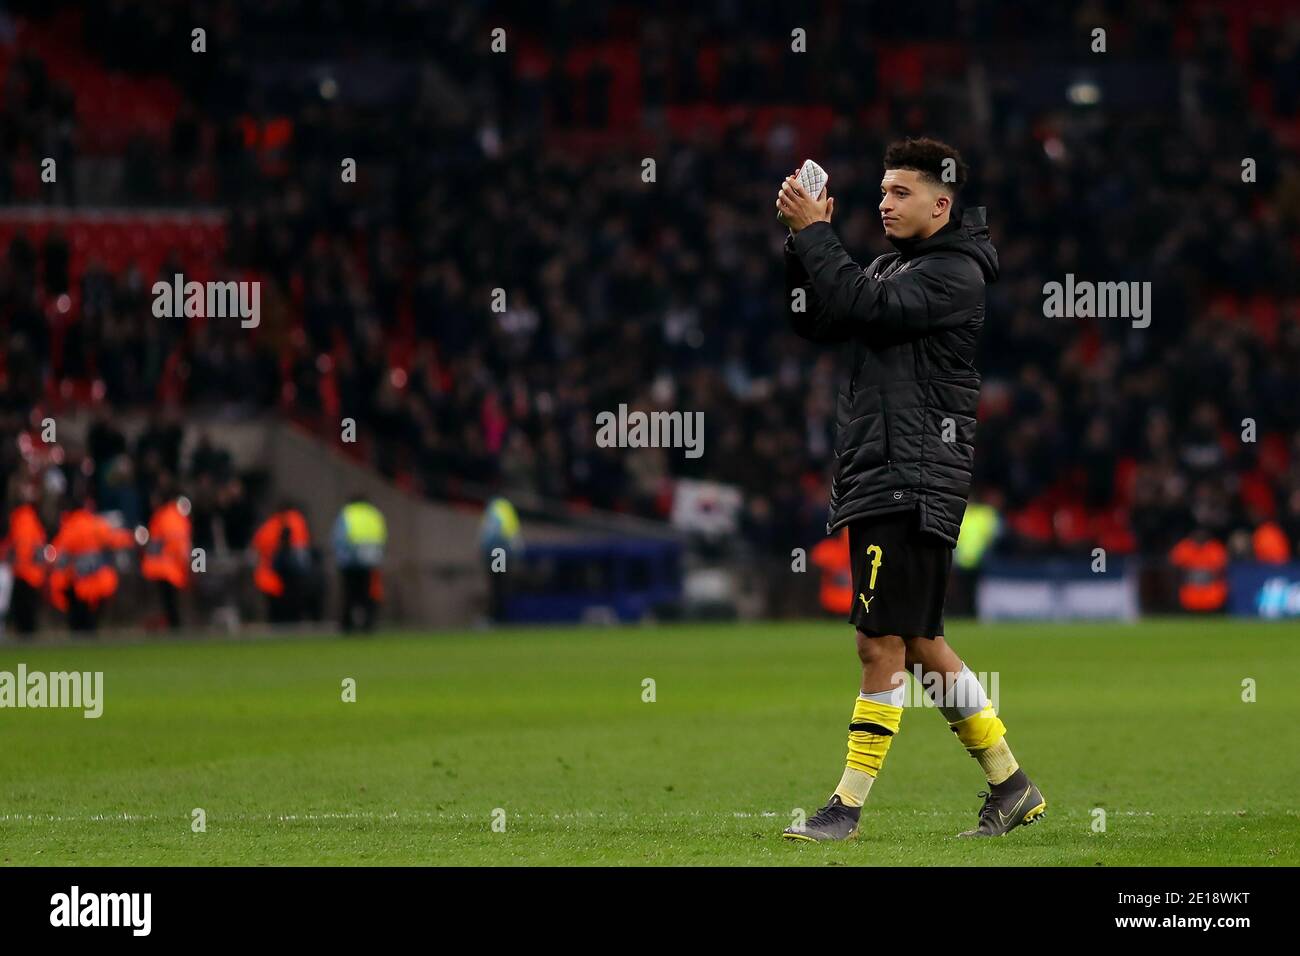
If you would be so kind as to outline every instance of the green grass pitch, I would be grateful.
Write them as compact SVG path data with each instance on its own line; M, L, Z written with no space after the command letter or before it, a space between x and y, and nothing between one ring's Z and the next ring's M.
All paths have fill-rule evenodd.
M510 630L349 640L313 638L0 648L0 670L103 670L105 707L97 721L72 710L0 710L0 860L6 865L620 864L677 865L1297 865L1300 853L1300 624L1156 619L1135 624L984 625L952 620L948 638L974 671L999 671L1001 712L1013 750L1049 801L1044 821L998 840L963 841L953 834L975 823L983 777L933 708L909 708L864 815L860 839L843 845L789 844L778 837L797 807L811 815L838 781L859 673L849 627L819 622ZM342 701L343 679L356 680L356 703ZM1257 682L1257 701L1241 700L1246 677ZM192 832L193 809L206 812L206 832ZM1106 832L1093 832L1096 807L1106 810ZM655 680L655 701L642 701L645 678ZM504 832L492 828L497 807L504 812Z

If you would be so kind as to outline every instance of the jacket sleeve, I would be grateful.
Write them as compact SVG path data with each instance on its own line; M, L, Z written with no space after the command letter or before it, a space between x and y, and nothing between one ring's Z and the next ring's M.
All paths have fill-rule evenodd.
M979 302L983 293L983 281L976 264L963 255L938 253L917 258L912 266L886 279L876 279L852 261L828 223L818 222L800 231L791 241L825 316L819 320L824 327L849 329L849 334L870 336L872 332L916 334L959 326L968 319L967 310Z
M794 244L795 236L786 237L784 248L787 293L786 306L789 311L791 329L798 335L808 340L822 344L837 344L848 340L854 335L850 322L834 321L819 296L803 264ZM793 307L793 295L796 288L804 291L803 311L795 311Z

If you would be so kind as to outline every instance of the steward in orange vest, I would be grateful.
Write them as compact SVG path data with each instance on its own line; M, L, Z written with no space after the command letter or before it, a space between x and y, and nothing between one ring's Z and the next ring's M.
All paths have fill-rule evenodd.
M141 573L144 578L158 582L164 613L170 628L176 629L180 627L179 594L190 584L191 539L190 503L187 498L179 497L162 503L155 508L148 527L148 541L141 562Z
M1288 562L1291 552L1290 543L1281 527L1273 521L1265 521L1254 530L1252 537L1252 548L1255 560L1264 563L1282 564Z
M302 590L310 561L309 549L310 537L305 519L299 510L287 504L282 504L280 509L263 523L253 536L252 545L258 556L258 562L254 572L254 585L268 598L269 618L272 623L294 622L300 619Z
M52 542L55 554L55 566L50 575L50 599L55 608L66 611L70 628L77 631L94 631L101 607L114 596L118 586L118 576L113 563L112 551L131 547L135 544L132 532L114 527L92 511L89 500L76 508L63 514L59 530Z
M851 557L848 539L848 528L844 527L836 537L823 539L812 551L812 563L821 570L819 597L822 607L830 613L842 616L851 613L854 597L852 585Z
M9 518L9 529L4 543L13 567L13 587L9 609L9 621L18 634L32 634L36 629L41 592L47 577L47 562L45 552L47 537L43 524L33 504L27 502L14 509Z
M1222 610L1229 594L1226 573L1228 555L1225 546L1206 532L1199 529L1175 545L1170 554L1170 561L1181 571L1181 582L1178 593L1179 602L1184 610L1200 613Z

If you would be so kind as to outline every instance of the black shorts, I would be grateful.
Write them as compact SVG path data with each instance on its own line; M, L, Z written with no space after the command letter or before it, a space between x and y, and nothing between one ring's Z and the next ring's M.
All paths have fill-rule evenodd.
M941 538L920 529L918 510L862 518L849 524L849 542L855 604L848 620L867 636L938 637L944 634L943 609L953 557L953 548Z

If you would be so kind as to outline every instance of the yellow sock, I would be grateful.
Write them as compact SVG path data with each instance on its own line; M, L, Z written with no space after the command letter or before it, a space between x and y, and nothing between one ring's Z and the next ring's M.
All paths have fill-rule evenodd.
M1012 776L1019 768L1018 764L1004 738L990 747L971 754L978 761L990 784L1000 784Z
M871 785L880 770L894 735L899 731L903 707L878 702L860 696L856 701L849 729L846 769L841 781L835 792L846 806L860 807L864 804Z
M1004 739L1006 731L1005 726L997 716L991 704L987 704L980 712L964 719L951 723L950 727L967 750L979 763L991 785L1001 783L1015 773L1019 766Z
M834 792L845 806L854 807L860 807L864 805L875 777L865 772L846 766L841 779Z

